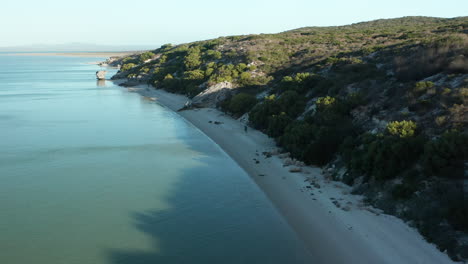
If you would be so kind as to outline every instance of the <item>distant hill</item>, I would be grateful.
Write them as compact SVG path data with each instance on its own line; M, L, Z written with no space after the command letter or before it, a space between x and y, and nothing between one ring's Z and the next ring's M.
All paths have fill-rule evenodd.
M154 46L136 45L101 45L85 43L67 43L65 44L58 44L54 45L48 44L36 44L16 46L4 47L0 47L0 52L101 52L108 51L112 52L123 51L148 50L154 48Z

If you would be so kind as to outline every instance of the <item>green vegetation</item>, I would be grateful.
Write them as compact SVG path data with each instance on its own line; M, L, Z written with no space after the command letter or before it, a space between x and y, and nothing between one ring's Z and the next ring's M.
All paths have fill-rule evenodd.
M125 64L122 66L120 70L123 71L128 71L136 66L136 64L132 63L128 63L126 64Z
M411 121L407 121L406 120L402 121L396 121L390 122L387 126L387 130L391 135L398 136L401 138L411 137L414 136L417 126L415 122Z
M239 116L249 111L257 102L257 100L255 96L249 94L243 93L239 93L231 98L230 100L226 100L225 103L224 109L229 112L237 116Z
M148 60L153 58L155 55L154 53L147 51L149 52L145 52L141 54L140 54L139 58L139 62L142 63L143 63Z
M123 58L118 63L122 66L115 78L131 78L173 92L193 97L208 87L223 82L230 82L232 92L217 106L236 117L248 113L251 125L274 138L282 149L293 157L307 163L322 166L333 162L339 168L344 165L347 171L340 180L355 185L355 192L363 194L368 202L390 213L411 221L431 241L457 258L463 246L457 239L468 232L468 204L462 183L468 157L468 76L468 37L466 37L467 17L448 19L420 17L406 17L398 19L379 20L346 26L302 28L282 33L227 37L179 45L167 44L156 50Z
M435 175L443 177L458 179L463 178L464 174L465 163L468 158L468 134L462 134L456 131L451 131L445 133L438 138L427 143L424 148L423 156L422 158L425 172L429 175Z

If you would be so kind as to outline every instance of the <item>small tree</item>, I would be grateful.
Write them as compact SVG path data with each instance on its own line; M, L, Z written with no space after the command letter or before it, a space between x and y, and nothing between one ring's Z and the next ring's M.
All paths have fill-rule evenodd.
M185 57L184 64L186 69L188 70L192 70L195 69L201 65L201 60L200 49L198 48L190 48L188 51L187 57L186 55Z

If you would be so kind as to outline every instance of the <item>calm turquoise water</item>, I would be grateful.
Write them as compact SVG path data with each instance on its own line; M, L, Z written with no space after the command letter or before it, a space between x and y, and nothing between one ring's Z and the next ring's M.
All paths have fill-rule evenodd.
M256 186L240 168L204 135L174 113L108 82L97 83L94 73L99 67L85 63L103 59L92 58L8 56L0 55L0 264L104 263L134 264L143 263L306 263L307 253L295 235Z

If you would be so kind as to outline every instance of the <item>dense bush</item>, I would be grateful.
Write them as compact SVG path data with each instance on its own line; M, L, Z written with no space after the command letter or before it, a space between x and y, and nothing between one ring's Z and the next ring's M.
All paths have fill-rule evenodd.
M448 178L463 178L464 176L465 163L468 158L468 135L454 131L443 134L440 138L427 142L424 148L423 161L424 168L426 173L432 175L436 175Z
M349 167L352 169L365 174L379 180L384 180L397 177L398 175L411 167L420 158L425 140L422 136L403 137L392 135L369 135L362 141L362 147L356 148L353 152Z
M127 71L135 67L137 65L133 63L126 63L128 64L124 64L120 69L122 71Z
M248 94L244 93L240 93L235 95L229 100L226 111L227 110L235 115L241 115L249 111L257 102L257 100L255 96Z
M264 129L272 136L277 136L281 134L288 122L290 122L296 118L304 111L305 105L304 97L302 97L294 91L287 91L277 98L273 97L270 97L263 102L254 107L250 113L250 120L254 126L260 129Z
M192 70L198 68L201 64L202 63L201 58L200 49L197 47L193 48L190 48L188 51L186 57L185 55L184 64L186 69L188 70Z

